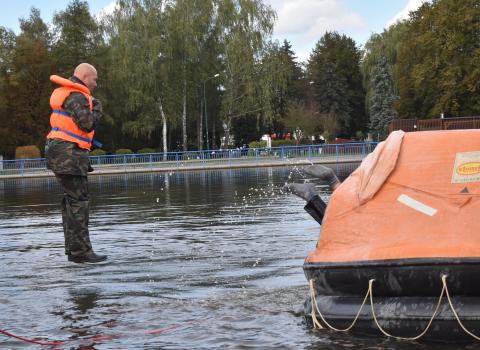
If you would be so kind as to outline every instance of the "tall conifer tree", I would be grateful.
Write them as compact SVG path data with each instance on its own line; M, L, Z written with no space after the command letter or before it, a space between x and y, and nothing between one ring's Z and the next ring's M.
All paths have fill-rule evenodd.
M308 77L311 82L320 114L329 115L337 121L337 136L350 137L354 135L356 131L364 130L366 126L366 120L364 104L365 95L359 66L361 53L352 38L333 32L327 32L317 43L309 59L308 66Z
M376 66L371 75L371 81L372 91L369 103L370 125L370 129L375 139L380 140L385 138L388 134L388 126L390 122L398 117L397 111L393 108L393 104L397 97L394 93L394 91L390 68L384 54L379 59Z

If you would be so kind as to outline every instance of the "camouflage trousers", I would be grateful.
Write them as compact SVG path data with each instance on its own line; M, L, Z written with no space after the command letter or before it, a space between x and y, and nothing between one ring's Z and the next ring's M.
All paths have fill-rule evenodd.
M88 227L89 221L89 204L88 181L86 176L55 174L58 181L63 188L64 192L64 196L62 202L62 219L65 242L65 254L75 256L81 256L93 250L90 240Z

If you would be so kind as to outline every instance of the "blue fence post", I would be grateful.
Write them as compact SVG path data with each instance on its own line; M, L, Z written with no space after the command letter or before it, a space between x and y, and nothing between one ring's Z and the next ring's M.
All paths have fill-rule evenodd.
M125 173L127 171L126 160L126 155L123 155L123 162Z
M24 172L25 162L24 160L21 160L20 164L21 170L21 175L24 176Z

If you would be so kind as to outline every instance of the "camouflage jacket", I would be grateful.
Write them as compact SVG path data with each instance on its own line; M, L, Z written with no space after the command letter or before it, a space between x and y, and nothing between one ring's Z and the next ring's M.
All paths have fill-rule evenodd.
M47 159L47 168L58 174L77 175L86 176L88 172L91 168L89 162L89 151L78 147L76 143L71 142L59 139L48 139L45 148L45 156ZM73 92L65 101L63 105L64 110L68 112L70 116L80 129L89 132L95 129L101 118L102 114L102 106L99 100L93 98L93 109L90 110L88 101L82 93ZM85 84L75 77L71 77L70 80L76 83Z

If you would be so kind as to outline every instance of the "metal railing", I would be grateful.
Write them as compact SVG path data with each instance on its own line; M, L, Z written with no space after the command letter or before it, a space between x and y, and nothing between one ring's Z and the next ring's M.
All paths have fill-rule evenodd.
M108 173L136 171L156 171L194 168L251 166L256 164L261 165L270 165L287 164L295 160L302 159L319 160L333 163L350 161L355 162L361 161L364 157L374 149L377 143L371 142L362 142L360 143L330 144L272 147L273 148L211 150L161 153L131 154L113 155L91 156L90 161L96 173ZM46 162L45 158L31 159L5 160L0 161L0 176L17 176L46 175L51 173L46 167Z
M434 119L396 119L391 121L389 125L389 132L397 130L402 130L406 132L420 131L437 130L473 129L480 129L480 116L473 116L471 117L452 118Z

